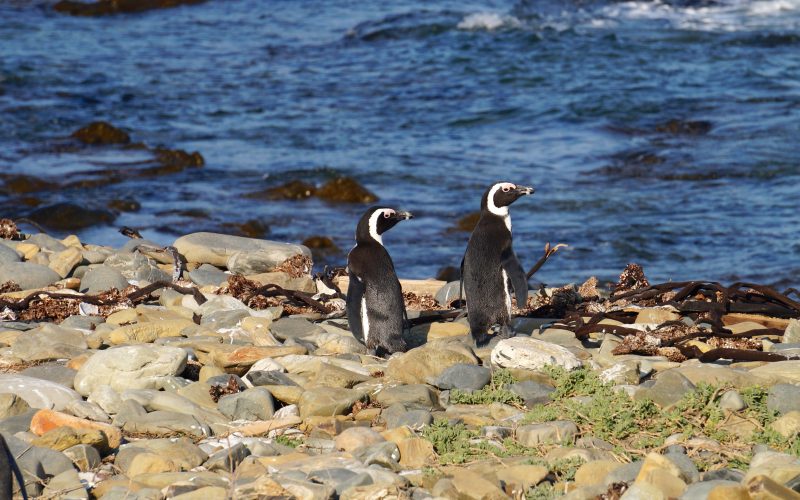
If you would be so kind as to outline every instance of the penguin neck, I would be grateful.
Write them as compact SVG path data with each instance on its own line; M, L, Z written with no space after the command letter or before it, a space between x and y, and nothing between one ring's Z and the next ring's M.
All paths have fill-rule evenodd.
M511 234L512 230L511 218L507 207L496 207L490 206L488 210L489 214L497 218L501 219L504 224L509 232Z

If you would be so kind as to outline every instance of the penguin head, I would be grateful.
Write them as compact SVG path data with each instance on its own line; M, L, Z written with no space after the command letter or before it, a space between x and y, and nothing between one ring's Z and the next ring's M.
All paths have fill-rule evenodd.
M508 207L520 197L534 193L534 188L531 187L521 186L506 182L497 182L488 188L484 194L482 199L481 208L484 211L488 211L495 215L503 217L508 215Z
M382 239L381 235L396 225L400 221L414 218L410 212L399 211L391 208L375 206L368 209L359 221L356 231L356 242L362 242L375 241L382 245Z

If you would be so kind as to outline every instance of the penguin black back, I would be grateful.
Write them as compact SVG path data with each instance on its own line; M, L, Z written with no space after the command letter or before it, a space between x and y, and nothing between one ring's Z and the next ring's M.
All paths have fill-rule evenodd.
M462 285L466 296L467 312L473 338L478 346L485 345L490 339L488 331L491 326L497 325L501 326L503 336L510 335L509 324L511 313L511 300L510 289L513 288L518 304L524 304L527 299L527 279L512 246L511 220L509 213L509 206L520 197L534 193L534 189L505 182L498 182L489 187L482 197L480 218L470 237L462 264Z
M399 222L414 217L409 213L383 207L371 207L361 218L356 229L356 245L348 255L348 267L349 281L347 297L347 310L349 326L355 337L365 344L371 354L382 356L407 350L407 346L403 337L405 310L400 284L391 258L383 245L382 235Z

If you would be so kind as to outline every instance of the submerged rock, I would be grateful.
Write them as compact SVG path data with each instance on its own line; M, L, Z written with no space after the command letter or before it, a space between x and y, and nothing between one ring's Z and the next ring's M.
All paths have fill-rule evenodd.
M120 144L126 144L130 143L130 138L127 133L107 122L101 121L97 121L79 129L72 134L72 137L86 144L93 145ZM73 2L60 2L55 6L56 10L60 10L58 5ZM92 4L80 3L87 6ZM113 2L102 2L110 4Z
M378 197L351 178L347 177L338 177L326 183L317 190L316 195L321 199L331 202L354 203L372 203L378 201Z
M116 218L115 214L106 210L81 206L72 203L62 202L36 209L27 216L29 218L45 227L53 230L62 231L78 230L97 225L108 224L112 223Z

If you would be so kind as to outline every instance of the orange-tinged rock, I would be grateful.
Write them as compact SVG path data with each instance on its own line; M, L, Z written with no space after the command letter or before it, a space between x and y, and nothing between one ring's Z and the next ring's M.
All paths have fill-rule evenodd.
M59 412L46 409L41 409L33 417L31 421L30 430L36 435L40 436L53 429L64 426L71 427L77 429L89 429L100 430L106 435L110 448L115 449L119 447L122 439L122 435L120 429L112 425L83 419Z
M83 365L91 356L90 354L82 354L71 359L67 362L66 367L76 370L79 370Z

